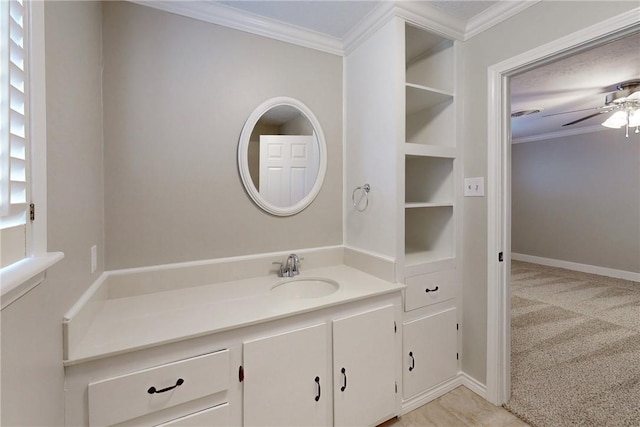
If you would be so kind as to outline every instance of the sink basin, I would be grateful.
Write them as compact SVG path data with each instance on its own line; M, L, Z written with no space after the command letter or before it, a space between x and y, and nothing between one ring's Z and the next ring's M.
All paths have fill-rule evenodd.
M294 298L316 298L326 296L336 292L339 288L339 283L333 280L322 278L289 278L277 283L271 288L272 294L285 297Z

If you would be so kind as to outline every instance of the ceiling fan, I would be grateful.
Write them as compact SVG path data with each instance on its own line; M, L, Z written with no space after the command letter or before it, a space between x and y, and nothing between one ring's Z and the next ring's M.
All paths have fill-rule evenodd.
M599 115L615 112L602 124L607 127L616 128L627 127L627 137L628 135L628 126L636 127L636 133L640 133L638 127L640 124L640 80L635 80L622 83L615 86L616 90L606 95L604 105L585 109L570 111L547 115L546 117L583 111L597 110L595 112L579 119L563 124L563 127L573 125Z

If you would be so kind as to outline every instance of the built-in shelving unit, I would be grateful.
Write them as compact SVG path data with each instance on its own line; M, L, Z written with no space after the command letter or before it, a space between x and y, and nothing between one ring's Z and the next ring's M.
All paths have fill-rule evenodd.
M455 257L455 168L457 153L455 138L454 45L452 41L405 23L405 58L406 62L405 89L405 207L404 253L405 278L413 266Z
M348 55L346 61L347 137L346 152L348 189L357 188L363 181L371 184L373 202L366 213L347 214L347 237L350 242L369 251L384 254L394 260L395 281L405 283L402 325L398 330L402 335L402 411L412 410L459 385L460 311L460 264L461 150L456 141L456 100L458 96L455 80L456 43L429 29L429 22L408 21L402 16L394 16Z
M404 227L400 227L403 245L398 250L402 262L400 279L406 284L403 325L403 350L407 361L403 371L403 399L406 407L413 407L434 398L451 383L458 370L458 290L459 276L457 251L458 231L458 176L459 149L456 143L455 47L454 42L429 31L404 22L405 64L404 116L405 121L403 144L404 169L403 179L404 197ZM419 369L419 364L427 364L434 369Z

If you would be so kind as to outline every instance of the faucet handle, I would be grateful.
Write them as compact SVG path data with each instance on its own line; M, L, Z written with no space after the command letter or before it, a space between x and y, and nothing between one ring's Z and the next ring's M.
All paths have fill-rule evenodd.
M285 269L284 264L283 262L279 262L275 261L277 262L272 262L272 264L277 265L279 265L279 269L277 271L278 276L280 277L284 277Z

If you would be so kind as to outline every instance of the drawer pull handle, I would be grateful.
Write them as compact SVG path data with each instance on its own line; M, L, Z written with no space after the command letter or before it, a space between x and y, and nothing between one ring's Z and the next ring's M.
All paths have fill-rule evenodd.
M344 382L342 388L341 386L341 391L344 392L346 390L347 386L347 380L346 369L343 367L341 370L342 375L343 373L344 378Z
M172 386L162 389L158 390L154 387L153 386L148 389L148 393L150 394L159 393L163 393L171 390L176 388L184 383L184 380L181 378L179 378L174 386Z
M315 401L317 402L320 400L321 394L320 378L317 375L315 378L315 381L317 385L317 394L315 397Z
M415 359L412 352L410 350L409 355L411 359L411 366L409 367L409 371L412 371L415 367Z
M438 291L439 287L437 286L433 289L426 288L425 292L427 293L432 292Z

